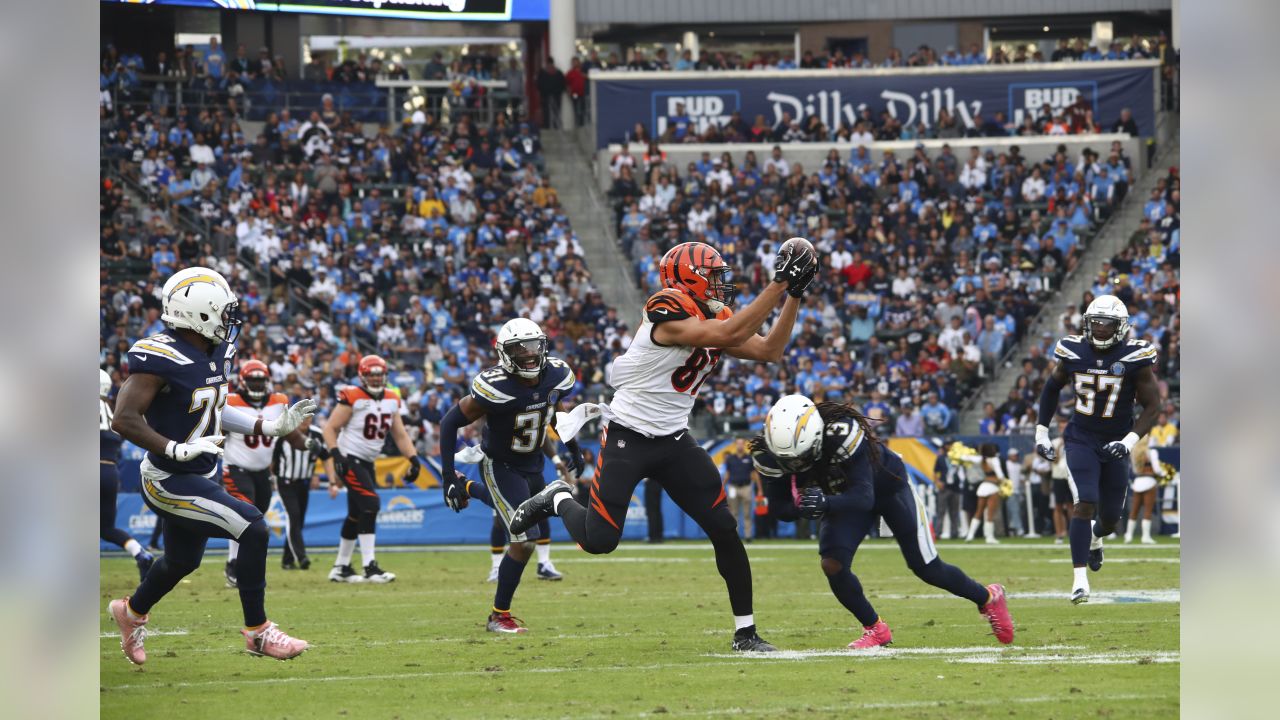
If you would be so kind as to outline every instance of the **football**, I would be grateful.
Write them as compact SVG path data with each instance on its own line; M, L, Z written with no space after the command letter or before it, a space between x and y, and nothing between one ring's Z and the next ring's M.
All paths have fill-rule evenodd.
M794 237L787 240L779 249L779 253L790 253L807 252L816 256L816 251L813 245L807 239L800 237Z

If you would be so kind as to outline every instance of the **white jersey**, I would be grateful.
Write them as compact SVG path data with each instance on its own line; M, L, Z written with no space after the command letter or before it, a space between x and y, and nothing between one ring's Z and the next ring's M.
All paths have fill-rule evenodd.
M395 418L401 412L402 402L398 391L390 388L385 389L380 399L375 399L361 387L349 386L338 392L338 403L351 406L352 414L348 422L339 431L338 448L344 455L372 462L380 455Z
M234 466L245 470L258 471L269 469L275 444L283 439L262 435L248 435L227 430L226 435L224 461L227 466ZM227 405L239 408L247 413L266 420L272 420L280 417L288 405L288 398L284 394L273 393L268 396L266 403L262 408L254 408L239 393L231 393L227 398Z
M652 339L653 328L662 322L695 317L703 320L706 316L688 295L676 290L666 289L652 296L645 306L641 325L626 352L613 361L608 380L616 392L606 412L606 419L649 436L666 436L687 428L689 416L700 388L707 377L715 370L722 353L719 349L661 345ZM731 316L733 312L726 307L716 318L723 320Z

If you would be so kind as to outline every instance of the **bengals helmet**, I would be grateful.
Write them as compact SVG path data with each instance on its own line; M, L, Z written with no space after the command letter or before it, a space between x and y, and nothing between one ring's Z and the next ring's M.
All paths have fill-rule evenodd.
M687 242L676 245L665 254L659 265L660 279L664 288L671 288L683 291L698 301L706 304L713 313L717 313L726 305L730 304L736 294L736 289L730 281L730 269L715 249L705 243L697 242Z
M268 385L270 377L268 366L259 360L248 360L241 364L239 374L240 391L249 399L256 402L261 402L269 392Z
M378 355L367 355L362 358L358 365L358 374L365 390L371 393L380 393L386 388L387 362Z

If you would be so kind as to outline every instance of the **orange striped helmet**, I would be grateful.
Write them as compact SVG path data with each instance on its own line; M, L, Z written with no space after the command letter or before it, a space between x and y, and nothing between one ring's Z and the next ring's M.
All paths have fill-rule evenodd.
M730 281L730 269L716 250L706 243L698 242L686 242L673 247L664 256L659 265L659 273L663 287L681 290L700 302L729 305L737 291Z
M358 364L358 374L366 391L373 393L379 393L385 389L387 374L387 362L377 355L365 355Z
M270 378L270 373L267 365L261 361L254 359L250 359L240 364L239 378L241 390L250 400L261 401L268 394L268 385Z

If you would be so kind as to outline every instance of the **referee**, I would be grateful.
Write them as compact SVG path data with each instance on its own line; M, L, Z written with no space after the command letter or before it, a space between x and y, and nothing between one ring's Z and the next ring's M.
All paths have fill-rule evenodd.
M308 419L300 429L306 433L307 441L305 450L298 450L285 443L277 443L272 463L277 479L278 491L286 512L287 534L282 563L283 570L299 569L306 570L311 566L302 537L310 490L319 487L319 480L315 473L316 459L325 460L330 456L324 444L321 430Z

